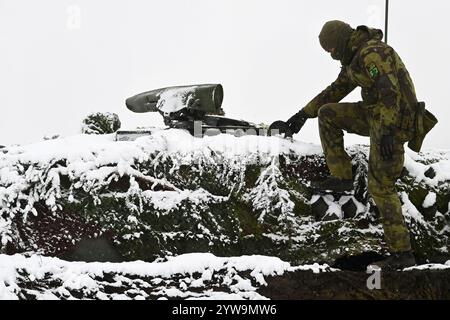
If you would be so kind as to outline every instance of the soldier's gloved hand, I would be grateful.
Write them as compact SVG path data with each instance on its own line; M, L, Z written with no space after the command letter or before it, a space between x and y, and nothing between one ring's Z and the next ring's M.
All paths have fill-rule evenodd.
M295 134L299 132L304 125L306 121L309 117L303 110L300 110L300 111L287 120L286 124L287 124L292 134Z
M382 135L380 146L381 156L383 160L393 160L394 144L394 138L392 134Z

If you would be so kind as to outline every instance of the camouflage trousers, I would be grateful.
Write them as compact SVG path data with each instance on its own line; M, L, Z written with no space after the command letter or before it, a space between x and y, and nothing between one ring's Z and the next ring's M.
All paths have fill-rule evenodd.
M411 250L410 236L403 217L401 203L395 185L402 172L404 161L404 143L410 139L405 132L394 132L394 149L393 160L382 160L380 153L380 115L378 105L368 106L361 103L336 103L326 104L320 108L318 113L320 137L322 146L326 157L327 164L332 175L342 179L352 179L352 168L351 159L344 149L343 130L347 132L370 137L370 148L368 182L368 189L381 215L386 242L391 253Z

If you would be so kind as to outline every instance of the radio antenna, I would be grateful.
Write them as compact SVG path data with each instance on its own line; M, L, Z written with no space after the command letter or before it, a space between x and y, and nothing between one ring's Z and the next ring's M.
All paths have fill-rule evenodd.
M388 21L389 5L389 0L386 0L385 5L385 43L388 43Z

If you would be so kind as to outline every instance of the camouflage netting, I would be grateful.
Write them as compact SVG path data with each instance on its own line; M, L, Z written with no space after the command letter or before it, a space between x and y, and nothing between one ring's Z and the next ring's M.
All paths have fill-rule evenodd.
M69 259L100 260L140 260L152 261L156 258L192 252L211 252L218 256L233 256L249 254L273 255L295 264L320 262L341 267L353 257L379 258L386 250L377 210L367 192L367 146L360 145L347 149L353 160L356 196L318 196L307 187L311 180L326 176L328 172L320 147L284 140L277 152L240 150L241 144L268 141L278 141L276 137L209 137L200 142L186 133L178 130L168 130L130 142L113 142L113 136L79 136L42 142L32 148L11 147L4 150L0 158L0 253L32 252ZM449 259L450 231L450 179L447 173L449 153L436 151L422 154L414 159L408 156L403 176L397 185L407 223L411 231L414 250L420 262L444 262ZM108 245L86 249L82 242L92 238L103 238ZM217 145L238 144L232 153L228 148L220 151ZM60 150L64 145L69 151Z

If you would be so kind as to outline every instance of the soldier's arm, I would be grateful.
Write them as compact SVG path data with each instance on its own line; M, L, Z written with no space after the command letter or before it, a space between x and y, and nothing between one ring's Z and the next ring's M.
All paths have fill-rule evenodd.
M401 98L399 82L395 69L392 52L392 49L388 48L379 48L377 49L371 49L361 55L361 63L368 77L377 90L379 95L378 98L378 104L380 107L380 123L381 135L386 135L391 134L395 131L400 109L399 103Z
M344 67L342 67L337 79L329 86L314 98L302 109L306 114L312 118L318 117L317 116L319 108L325 104L330 103L335 103L340 101L344 98L351 92L355 89L356 85L350 81Z

